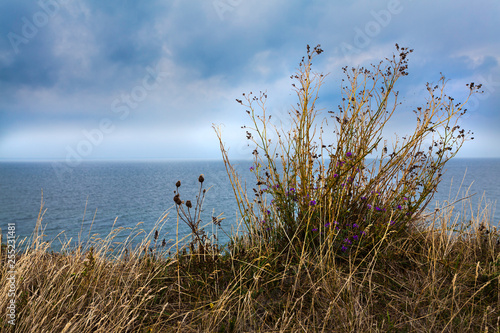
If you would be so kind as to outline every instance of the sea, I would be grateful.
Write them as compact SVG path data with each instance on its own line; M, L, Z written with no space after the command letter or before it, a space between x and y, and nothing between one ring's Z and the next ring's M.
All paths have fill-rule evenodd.
M173 198L177 189L181 200L193 202L192 215L198 198L203 197L200 226L206 225L206 231L217 236L219 243L224 244L231 233L244 230L240 224L239 213L234 194L223 162L218 160L163 160L159 161L87 161L74 165L59 161L29 162L0 162L0 226L4 244L10 227L15 226L15 235L19 244L24 244L33 235L38 217L42 215L43 240L49 242L52 251L59 251L64 243L76 245L80 242L85 243L90 237L105 238L113 229L128 228L115 235L113 242L122 242L134 232L159 230L158 242L165 240L167 244L174 244L177 237L181 239L190 234L188 225L178 217ZM499 225L500 214L494 209L500 198L500 158L457 158L449 161L437 192L428 208L431 212L435 207L471 196L456 206L455 214L461 214L460 221L466 221L472 215L487 213L487 220L494 225ZM233 163L242 180L251 189L257 183L250 169L253 163L249 160L233 161ZM220 229L211 223L213 216L223 218ZM204 183L199 183L199 177L203 173ZM176 181L181 181L181 186L176 188Z

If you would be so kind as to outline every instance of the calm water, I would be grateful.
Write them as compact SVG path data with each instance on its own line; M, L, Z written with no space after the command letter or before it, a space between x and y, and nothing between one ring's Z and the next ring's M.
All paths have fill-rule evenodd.
M231 225L235 225L237 207L223 163L219 161L164 161L160 162L85 162L72 168L62 163L44 162L0 162L0 227L5 238L8 223L16 222L16 235L22 238L30 236L34 229L36 220L40 207L42 188L45 212L43 223L46 227L45 231L46 239L51 240L64 230L64 235L58 237L63 241L69 238L77 239L82 229L82 238L89 234L89 229L93 219L92 233L107 235L116 219L116 226L134 227L138 222L144 222L140 227L149 232L158 220L173 204L173 193L176 181L181 180L181 199L194 201L199 189L198 176L204 173L205 180L204 187L209 189L204 203L203 221L209 222L212 215L224 214L223 226L229 233ZM463 190L472 184L469 193L477 193L473 200L475 206L484 193L487 203L493 204L500 199L500 159L456 159L449 162L445 176L434 199L441 202L450 198L454 198L465 175ZM161 233L161 239L175 239L176 219L173 209ZM251 161L240 161L235 164L249 184L254 184L250 171ZM179 226L181 235L187 234L187 229L181 222ZM500 220L500 214L496 212L492 220L496 225ZM59 241L55 241L52 246L57 250ZM224 237L219 232L219 238L224 242ZM459 197L463 196L463 191L459 191Z

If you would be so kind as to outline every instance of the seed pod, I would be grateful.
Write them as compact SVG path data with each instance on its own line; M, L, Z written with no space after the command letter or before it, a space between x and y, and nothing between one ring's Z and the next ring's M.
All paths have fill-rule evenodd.
M176 194L173 199L174 201L177 205L181 205L182 203L180 199L179 194Z
M202 183L204 182L204 178L203 174L201 174L198 179L199 182Z
M188 208L192 208L192 204L190 200L188 200L186 201L186 205Z
M181 184L180 180L176 182L176 186L177 188L181 186Z

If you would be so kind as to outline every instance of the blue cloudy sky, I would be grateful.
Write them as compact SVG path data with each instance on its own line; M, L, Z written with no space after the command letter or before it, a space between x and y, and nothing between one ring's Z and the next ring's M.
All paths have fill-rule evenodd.
M224 139L234 157L249 157L242 125L248 123L244 109L234 101L244 92L268 90L270 112L283 115L294 100L289 75L294 72L308 45L320 44L325 52L314 62L315 70L330 73L320 93L320 102L325 108L334 109L339 102L341 67L345 65L366 65L392 55L395 43L415 49L409 61L409 75L401 80L400 89L405 103L389 130L404 134L413 106L424 101L424 88L427 81L436 82L442 73L449 79L447 92L461 101L467 94L466 82L482 83L485 93L472 99L464 125L475 133L475 140L465 144L460 157L500 157L500 37L500 3L496 0L399 0L317 1L283 0L264 1L250 0L169 0L157 1L105 0L47 0L35 1L3 0L0 4L0 160L41 159L82 159L218 158L220 154L212 123L223 124Z

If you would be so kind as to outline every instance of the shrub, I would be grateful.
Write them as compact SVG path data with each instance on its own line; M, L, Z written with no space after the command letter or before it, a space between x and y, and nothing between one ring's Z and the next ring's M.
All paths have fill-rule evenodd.
M389 234L401 233L407 229L409 222L418 219L432 198L440 181L446 162L456 154L472 133L461 128L458 121L465 113L464 103L458 103L444 93L446 81L442 76L436 85L427 83L428 99L414 111L416 118L415 129L412 134L388 140L382 132L399 105L396 83L400 78L408 75L408 57L413 50L396 45L396 53L370 68L343 68L345 78L342 82L342 99L337 111L328 111L328 118L317 109L318 92L326 76L312 71L312 60L323 52L319 45L313 48L307 47L307 55L301 59L299 69L291 78L295 81L292 85L298 99L297 105L288 112L292 128L286 129L274 125L266 108L267 93L243 94L243 100L235 100L245 107L252 125L247 127L246 137L256 146L253 152L254 165L250 168L256 178L255 198L251 199L244 190L236 172L230 162L219 129L215 128L219 139L223 156L242 216L253 241L262 242L280 247L288 244L320 246L341 253L361 244L374 245ZM469 97L482 87L471 82ZM324 142L325 138L333 134L334 140L330 143ZM327 120L333 121L335 125L329 126Z

